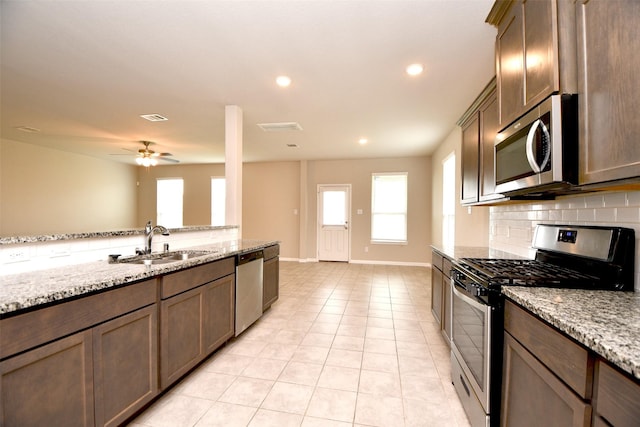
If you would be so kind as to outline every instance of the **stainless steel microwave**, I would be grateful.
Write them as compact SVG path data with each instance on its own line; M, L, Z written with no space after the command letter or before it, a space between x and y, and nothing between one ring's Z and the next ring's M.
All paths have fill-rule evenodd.
M526 195L536 195L563 191L578 183L578 111L577 94L561 94L551 96L497 134L495 142L495 156L494 160L496 185L495 192L509 196Z

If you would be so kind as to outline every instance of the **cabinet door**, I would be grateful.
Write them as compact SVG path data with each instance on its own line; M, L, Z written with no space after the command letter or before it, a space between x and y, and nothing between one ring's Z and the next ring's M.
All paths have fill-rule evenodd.
M161 330L160 334L161 388L165 389L203 359L202 331L203 307L203 297L202 286L178 295L161 302Z
M524 57L523 34L523 13L521 1L516 1L512 6L500 24L496 41L496 68L499 103L499 125L501 129L517 118L522 109L524 93Z
M264 261L263 270L263 311L267 310L279 297L279 258L276 257L271 259Z
M0 362L0 425L7 427L46 426L94 426L93 374L91 336L90 331L81 332Z
M95 413L97 426L117 426L156 396L158 389L157 317L157 305L155 304L97 326L93 330L94 374L95 384Z
M479 201L491 200L501 196L495 194L495 172L494 161L495 155L494 150L495 140L498 130L498 105L496 91L493 91L487 100L480 108L480 132L481 136L480 163L480 176Z
M640 134L640 87L637 73L640 68L640 39L637 28L638 18L640 14L640 2L633 0L610 1L606 0L579 0L578 5L578 34L580 126L580 184L594 183L640 176L640 144L637 139Z
M616 427L628 427L637 426L640 421L640 407L637 402L640 402L640 384L637 379L632 379L629 375L621 373L604 361L600 360L597 362L596 388L594 400L595 412L600 416Z
M448 342L452 341L451 340L451 321L452 323L451 314L451 288L450 279L443 274L442 285L442 332Z
M524 29L524 84L525 88L524 95L524 108L521 109L523 113L533 107L555 91L559 90L557 56L558 43L554 39L558 35L557 21L554 16L555 1L523 1Z
M434 317L439 325L443 324L442 323L442 303L443 289L442 285L443 281L443 272L433 266L431 276L431 284L432 288L431 297L431 310Z
M563 426L584 427L590 425L591 415L591 406L584 402L576 395L510 335L505 332L503 370L503 380L500 422L502 426L517 427L524 426L528 427L543 426Z
M462 127L461 174L462 172L461 202L462 204L474 203L478 201L479 160L479 116L476 112Z
M234 336L235 279L235 275L230 275L206 285L203 290L203 301L204 305L203 318L204 350L206 355L210 354L230 338Z

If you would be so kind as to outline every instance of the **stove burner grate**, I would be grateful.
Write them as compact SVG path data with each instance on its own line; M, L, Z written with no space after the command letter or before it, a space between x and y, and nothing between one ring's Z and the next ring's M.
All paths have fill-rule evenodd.
M545 286L566 287L600 287L600 278L556 265L535 260L462 258L462 261L472 268L477 270L485 276L490 284L495 285Z

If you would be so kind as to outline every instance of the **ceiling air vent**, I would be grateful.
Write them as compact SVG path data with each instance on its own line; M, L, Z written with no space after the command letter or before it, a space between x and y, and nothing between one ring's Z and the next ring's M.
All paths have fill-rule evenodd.
M279 123L267 123L257 124L262 130L266 132L287 131L301 131L302 127L298 123L294 122L283 122Z
M167 121L169 119L159 114L147 114L145 115L141 115L140 117L153 122L163 121Z
M296 144L288 143L290 144L286 144L287 147L292 148L296 148L300 147Z

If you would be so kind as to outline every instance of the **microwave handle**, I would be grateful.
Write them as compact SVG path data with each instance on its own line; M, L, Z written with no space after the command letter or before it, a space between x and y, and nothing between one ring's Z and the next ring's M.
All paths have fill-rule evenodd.
M528 133L526 143L526 148L527 160L534 173L540 173L546 166L550 157L550 147L547 147L546 154L541 165L538 165L533 150L533 143L538 127L540 127L540 131L543 132L543 143L547 145L549 144L550 137L547 129L543 122L538 118L532 125Z

